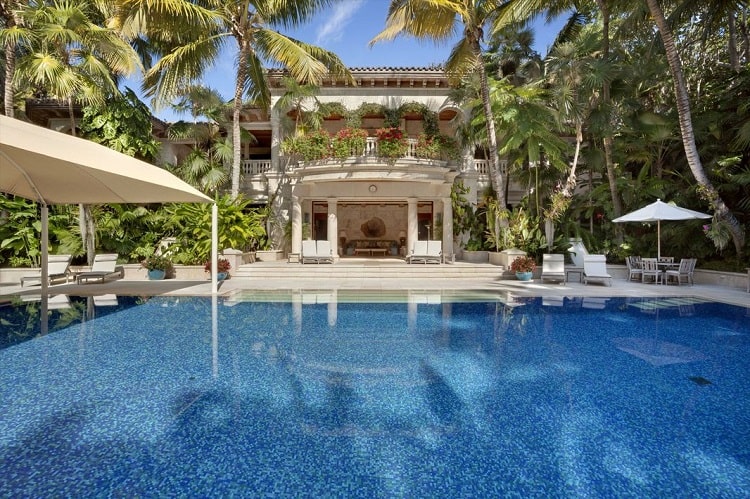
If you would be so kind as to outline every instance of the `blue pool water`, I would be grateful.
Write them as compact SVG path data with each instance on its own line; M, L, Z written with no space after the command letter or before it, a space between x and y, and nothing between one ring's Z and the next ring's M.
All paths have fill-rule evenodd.
M0 328L6 347L0 350L0 497L302 496L383 497L750 497L750 309L680 298L652 299L516 299L510 302L484 297L454 303L436 294L405 293L396 300L321 292L253 301L194 298L120 298L108 308L91 304L91 299L71 297L69 306L51 311L49 333L38 337L24 307L0 307Z

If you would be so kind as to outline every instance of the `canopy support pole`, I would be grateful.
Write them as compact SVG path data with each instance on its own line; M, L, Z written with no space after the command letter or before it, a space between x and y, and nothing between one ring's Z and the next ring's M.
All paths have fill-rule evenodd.
M218 283L217 279L218 265L218 207L216 203L213 203L212 208L212 218L211 241L211 291L213 295L218 294Z

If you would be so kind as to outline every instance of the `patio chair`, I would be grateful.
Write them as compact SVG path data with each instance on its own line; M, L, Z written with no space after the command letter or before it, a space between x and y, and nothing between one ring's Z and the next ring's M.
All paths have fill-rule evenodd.
M642 282L645 283L652 280L656 284L660 284L662 276L662 272L658 265L658 260L655 258L642 258Z
M610 287L611 286L612 276L607 272L606 265L606 255L601 255L591 254L584 256L583 265L583 279L585 285L591 280L596 281L606 281Z
M92 281L97 281L101 283L110 278L120 279L124 277L124 271L123 267L117 265L118 254L96 254L90 270L78 273L75 277L76 283L83 284Z
M70 264L72 259L72 255L66 254L60 255L48 255L48 284L52 284L53 281L63 280L67 282L70 276ZM20 277L20 284L22 288L28 281L36 281L41 286L41 269L35 274Z
M427 258L428 252L428 241L420 240L415 241L411 252L406 258L406 263L418 263L416 262L426 263L425 259Z
M543 283L545 279L549 279L559 281L566 283L564 263L564 254L543 254L542 270L540 278L542 283Z
M637 256L628 256L626 259L626 263L628 271L628 281L632 281L635 277L637 280L642 281L642 266L641 257Z
M675 269L669 269L665 271L664 276L665 284L669 283L670 277L673 277L676 281L678 285L681 285L683 279L685 279L689 285L693 285L693 274L697 259L693 258L682 258L680 261L679 267Z

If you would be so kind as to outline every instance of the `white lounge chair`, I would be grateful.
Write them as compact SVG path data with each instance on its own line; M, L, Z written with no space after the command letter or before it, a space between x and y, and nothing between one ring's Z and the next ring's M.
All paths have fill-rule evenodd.
M407 263L419 263L417 262L426 263L425 260L428 252L428 241L420 240L415 241L411 252L406 258Z
M425 263L436 263L440 264L442 259L442 241L438 240L427 240L427 254L425 259Z
M316 248L318 263L333 263L333 256L330 241L326 240L316 240Z
M583 265L583 279L585 285L591 280L596 281L606 281L610 287L611 286L612 276L607 272L606 265L606 259L605 255L598 255L591 254L584 256Z
M48 255L48 284L52 284L53 281L64 280L67 282L70 276L70 264L72 259L72 255L66 254L61 255ZM41 269L35 274L20 277L20 285L23 287L25 283L30 281L33 283L35 282L41 285Z
M124 277L124 271L123 267L117 265L118 254L98 254L94 256L94 261L90 270L78 273L75 277L77 283L82 284L91 281L98 281L103 283L106 280L112 278L120 279Z
M316 244L316 240L303 240L302 243L301 259L301 263L318 263Z
M430 240L428 241L415 241L414 248L411 254L407 258L407 263L435 263L440 264L442 259L442 241L438 240Z
M549 279L559 281L566 282L565 271L564 254L543 254L542 270L540 278L543 283L545 279Z
M333 258L331 246L329 240L302 240L302 246L301 263L333 263Z

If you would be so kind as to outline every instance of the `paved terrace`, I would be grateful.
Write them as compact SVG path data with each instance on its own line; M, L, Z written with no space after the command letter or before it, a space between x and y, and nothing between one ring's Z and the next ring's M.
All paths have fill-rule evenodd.
M500 267L486 264L472 264L461 262L443 265L428 265L429 270L419 270L400 261L392 260L385 261L346 259L335 264L305 265L276 262L260 262L252 264L253 270L264 271L254 278L252 273L238 271L238 275L219 283L219 296L232 298L252 291L373 290L381 291L398 290L419 290L442 291L450 295L465 291L481 291L483 295L496 293L499 298L521 297L695 297L748 307L750 314L750 295L746 290L744 276L733 275L726 285L702 283L699 275L695 285L660 285L629 282L625 279L626 271L622 266L608 266L609 273L613 276L611 287L601 282L585 284L576 281L577 275L568 283L541 282L538 278L528 282L523 282L504 276ZM74 296L93 296L107 294L146 296L162 295L181 296L211 296L211 287L207 279L172 279L160 281L146 281L141 272L127 272L124 279L84 284L67 283L50 286L50 294L66 294ZM23 287L13 282L0 282L0 302L8 301L14 296L39 294L39 286ZM451 271L441 278L441 267ZM380 269L385 277L373 277ZM362 271L366 266L370 272Z

